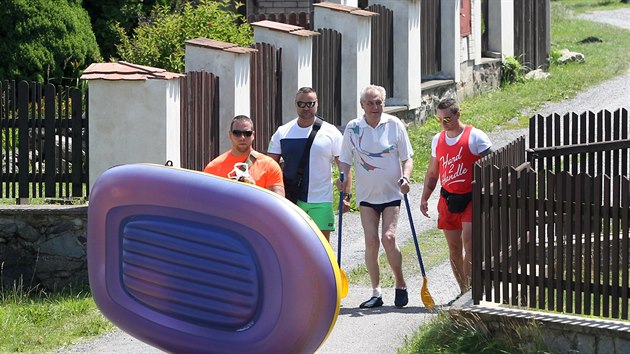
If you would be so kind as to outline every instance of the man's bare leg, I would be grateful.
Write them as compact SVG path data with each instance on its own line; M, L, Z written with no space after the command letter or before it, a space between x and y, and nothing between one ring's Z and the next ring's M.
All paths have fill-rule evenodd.
M444 230L445 237L447 241L449 248L449 253L451 265L455 278L460 288L461 294L467 290L467 286L466 277L463 265L463 256L462 252L463 248L462 241L462 230Z
M381 240L391 269L395 278L396 288L403 289L407 287L403 276L402 265L402 254L396 242L396 233L400 207L387 207L383 212L383 217L382 236Z

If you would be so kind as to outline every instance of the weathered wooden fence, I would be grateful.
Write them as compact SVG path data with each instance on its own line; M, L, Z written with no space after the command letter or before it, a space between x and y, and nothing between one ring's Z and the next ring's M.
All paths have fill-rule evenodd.
M275 131L282 123L282 107L281 103L282 93L282 72L281 68L282 56L282 51L281 49L267 43L256 43L251 47L257 49L257 52L252 53L250 64L251 79L250 100L250 115L254 123L254 127L256 132L256 138L253 144L253 148L258 151L265 153L271 137Z
M482 300L561 312L592 315L613 318L628 319L630 287L629 263L630 253L630 188L628 156L630 149L628 110L621 109L614 112L606 111L532 117L530 121L530 143L526 161L524 137L477 162L474 167L473 208L473 298L476 304Z
M441 71L441 26L441 0L423 0L421 4L421 74L423 79L428 78Z
M58 87L48 84L0 81L0 125L2 140L2 168L0 172L0 198L8 198L17 199L19 203L28 203L30 198L62 199L68 201L72 198L87 198L88 170L88 121L83 115L83 102L87 102L80 89L73 87Z
M381 5L371 5L366 10L380 14L372 19L371 24L371 84L380 85L386 89L387 97L393 97L393 78L394 74L393 69L394 52L393 47L394 43L393 28L393 11Z
M324 120L337 126L341 126L341 82L342 78L341 65L341 53L342 37L341 33L332 29L321 28L317 31L322 35L313 37L313 88L317 91L319 104L318 115Z
M180 151L181 167L194 170L201 171L209 161L220 154L219 147L219 140L221 132L219 130L219 77L207 72L190 72L180 79L180 122L181 126L180 141Z
M550 0L520 0L514 2L514 49L515 57L526 67L532 70L540 68L544 69L548 69L548 58L550 54Z

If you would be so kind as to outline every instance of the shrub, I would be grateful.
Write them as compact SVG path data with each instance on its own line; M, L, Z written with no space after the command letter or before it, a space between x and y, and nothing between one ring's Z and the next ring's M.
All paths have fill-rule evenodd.
M81 69L91 62L100 60L100 54L87 13L81 6L79 0L3 0L0 9L0 55L0 79L37 81L41 83L50 82L58 84L76 84L67 80L78 79Z
M117 47L120 58L131 63L152 66L175 72L184 72L185 68L184 62L185 44L186 40L203 37L244 46L248 46L253 43L253 31L243 16L238 14L234 10L230 0L200 0L196 7L187 2L182 8L173 10L169 6L163 5L157 6L148 20L139 24L130 38L122 27L118 25L118 32L122 42ZM242 6L239 2L236 7Z

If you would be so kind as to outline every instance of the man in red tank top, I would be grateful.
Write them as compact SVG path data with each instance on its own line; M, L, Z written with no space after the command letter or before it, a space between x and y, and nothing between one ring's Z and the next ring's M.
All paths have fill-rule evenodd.
M435 188L439 179L441 185L440 198L438 204L438 228L443 230L449 246L449 252L452 270L463 294L470 286L472 260L472 193L473 165L479 158L488 154L492 144L486 134L480 130L468 125L463 124L460 119L460 108L455 99L449 98L441 101L437 108L437 116L441 123L443 130L435 135L432 142L432 153L424 180L424 187L420 204L421 211L426 217L430 217L428 213L428 200Z

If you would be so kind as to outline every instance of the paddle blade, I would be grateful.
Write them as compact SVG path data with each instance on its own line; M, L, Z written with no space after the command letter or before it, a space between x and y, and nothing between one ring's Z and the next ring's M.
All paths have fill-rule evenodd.
M348 294L349 286L347 277L345 273L342 269L340 269L341 279L341 298L345 298Z
M428 280L424 276L423 283L421 290L421 298L424 305L426 309L431 310L435 309L435 303L430 293L429 292L427 284Z

